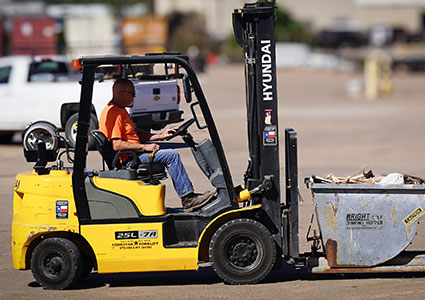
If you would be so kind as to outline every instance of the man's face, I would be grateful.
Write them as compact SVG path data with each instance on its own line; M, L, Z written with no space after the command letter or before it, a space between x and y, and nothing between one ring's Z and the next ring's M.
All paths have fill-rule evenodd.
M133 105L135 95L135 89L133 85L128 85L122 87L119 92L120 97L120 101L123 107L132 107Z

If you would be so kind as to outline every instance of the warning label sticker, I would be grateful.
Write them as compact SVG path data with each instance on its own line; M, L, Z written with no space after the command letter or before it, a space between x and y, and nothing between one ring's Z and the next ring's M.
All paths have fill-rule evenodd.
M403 223L407 226L409 226L414 223L417 219L421 217L425 212L422 208L423 207L419 207L416 209L404 219L403 218Z

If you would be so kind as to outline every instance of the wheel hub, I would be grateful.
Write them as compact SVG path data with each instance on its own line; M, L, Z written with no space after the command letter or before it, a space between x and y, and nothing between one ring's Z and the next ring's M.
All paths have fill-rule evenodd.
M62 269L63 261L63 260L61 257L57 256L50 256L46 257L43 268L45 272L45 274L49 275L49 277L55 277L59 275Z
M78 122L75 122L72 126L72 133L71 131L72 136L74 139L75 141L76 139L76 138L78 127Z
M229 258L231 262L235 265L239 267L245 267L249 266L256 261L258 252L255 243L251 239L247 238L241 238L232 245L230 245L229 250Z

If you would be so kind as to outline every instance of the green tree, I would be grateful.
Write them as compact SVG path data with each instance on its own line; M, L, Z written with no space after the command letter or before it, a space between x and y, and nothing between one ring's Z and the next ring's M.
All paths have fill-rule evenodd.
M289 11L284 8L275 6L275 38L276 42L300 42L310 44L315 44L315 38L313 34L306 30L302 23L301 23L294 18ZM242 51L240 47L236 42L233 33L231 33L226 40L223 41L221 49L228 56L231 61L241 61L243 57Z
M209 54L214 51L215 44L208 32L205 26L205 22L202 16L194 12L186 13L174 12L168 16L169 24L169 38L167 47L168 51L175 52L186 53L188 48L193 45L198 47L200 56L205 57Z

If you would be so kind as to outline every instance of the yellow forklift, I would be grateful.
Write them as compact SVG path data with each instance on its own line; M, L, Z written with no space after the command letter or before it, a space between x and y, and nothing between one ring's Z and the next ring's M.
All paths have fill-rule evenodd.
M241 39L249 23L249 35L268 42L255 48L251 41L247 69L248 85L262 84L251 76L255 52L259 61L263 52L267 54L267 72L270 76L266 83L273 87L267 90L271 101L262 101L270 113L273 121L265 130L253 102L248 110L252 121L250 127L270 136L251 141L253 154L246 178L246 189L235 188L217 129L197 77L186 56L178 54L151 54L136 56L83 57L80 61L82 68L81 94L75 151L68 148L58 155L58 146L66 144L47 122L33 124L24 134L24 152L28 161L36 163L33 172L17 175L14 190L14 213L12 228L12 248L14 269L31 269L38 283L47 289L63 289L71 286L94 269L101 273L189 270L197 270L199 262L210 262L219 276L229 283L242 284L259 282L268 274L282 252L281 205L279 195L279 165L278 160L276 83L274 57L274 8L272 3L254 3L234 12L234 23ZM215 190L214 198L199 210L190 213L165 207L165 185L161 182L165 171L154 164L140 165L135 159L130 168L120 168L118 159L111 158L115 155L99 132L93 131L102 156L110 170L87 170L87 146L94 80L100 71L115 69L120 71L119 76L134 80L146 76L154 80L176 79L181 81L186 100L190 105L192 117L181 125L174 136L180 135L188 146L192 148L193 156ZM164 65L161 74L144 75L141 71L147 65ZM210 136L198 142L189 132L192 125ZM72 168L66 168L61 160L67 157L72 163ZM241 206L239 201L251 199L250 205ZM268 158L266 163L261 163L260 155ZM47 168L48 161L58 162ZM257 96L250 95L252 103Z
M71 149L52 125L46 122L33 123L23 134L24 153L27 161L35 163L33 172L17 175L14 187L12 234L12 252L14 269L31 270L37 282L46 289L63 289L71 287L93 270L102 273L197 270L199 263L210 262L215 272L226 282L232 284L252 284L263 280L272 269L280 269L283 258L303 261L314 273L402 270L400 262L396 267L379 265L392 259L406 247L415 234L417 220L424 212L418 208L425 192L422 187L410 188L406 193L402 186L391 189L336 186L320 184L313 180L308 184L317 195L318 218L322 235L312 237L312 253L300 255L298 229L298 189L296 132L291 129L285 130L285 201L281 204L280 189L279 137L274 34L274 3L266 2L247 4L233 13L233 24L236 40L244 49L249 160L243 186L234 186L223 148L211 112L196 75L187 57L179 54L151 54L136 56L83 57L79 61L82 67L81 94L75 150ZM137 80L145 78L161 80L175 79L180 81L192 116L178 128L173 137L181 136L200 168L216 191L209 203L194 212L185 212L181 209L172 209L165 206L165 186L161 181L166 175L163 167L152 164L139 164L136 153L129 153L133 159L129 167L120 166L118 157L123 153L114 153L109 142L98 132L89 128L92 105L93 84L99 72L116 70L115 77ZM87 169L88 134L91 130L95 138L99 152L108 167L101 170ZM424 256L416 255L406 263L405 270L424 271ZM147 64L164 66L162 74L145 75L141 71ZM401 208L391 209L399 203L391 197L379 197L384 193L406 197ZM366 190L358 208L351 209L349 202ZM193 137L189 130L194 127L208 137L201 140ZM382 233L394 228L395 221L400 228L396 238ZM356 222L358 229L353 229L344 222ZM367 223L367 217L381 223ZM65 167L65 157L72 167ZM319 254L320 243L325 251Z

